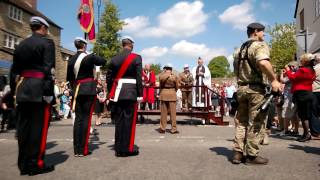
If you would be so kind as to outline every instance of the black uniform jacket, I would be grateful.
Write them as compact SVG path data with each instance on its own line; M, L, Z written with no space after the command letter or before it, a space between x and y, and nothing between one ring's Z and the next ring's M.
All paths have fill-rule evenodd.
M20 43L15 49L13 58L13 62L10 73L10 81L11 91L16 94L16 98L17 102L42 102L42 96L53 96L54 93L53 69L55 66L55 46L53 40L49 39L45 36L33 32L33 35L27 38ZM35 78L24 78L18 87L15 93L17 83L16 78L17 75L21 75L22 71L31 71L43 72L45 76L43 79Z
M78 51L75 55L71 57L68 63L67 76L67 82L68 80L75 89L76 81L78 80L82 80L88 78L94 78L94 73L93 75L94 67L95 66L101 66L105 64L106 60L103 58L94 54L90 54L86 56L85 57L81 62L77 78L75 78L74 69L75 64L78 57L82 52L83 51ZM92 81L88 82L84 82L80 84L80 89L79 87L78 95L96 95L96 88L97 84L96 81Z
M136 84L123 84L119 96L118 100L131 100L136 101L137 97L141 97L143 96L142 75L141 77L142 71L142 59L140 55L137 55L137 56L128 67L122 78L131 79L136 79ZM121 66L127 57L131 52L131 51L126 49L119 54L111 59L111 62L107 71L106 78L108 91L110 92L113 82L113 81L117 74Z

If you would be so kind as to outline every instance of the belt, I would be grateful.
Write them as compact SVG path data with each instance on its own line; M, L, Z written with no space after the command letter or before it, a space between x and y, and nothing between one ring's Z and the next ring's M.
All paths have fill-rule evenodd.
M175 89L175 87L163 87L160 89Z
M76 80L76 84L79 84L89 82L95 81L94 78L86 78L82 79Z
M260 86L264 88L265 87L267 86L261 83L238 83L239 86Z
M21 77L28 78L33 78L42 79L46 76L45 75L43 72L31 70L26 70L21 73Z

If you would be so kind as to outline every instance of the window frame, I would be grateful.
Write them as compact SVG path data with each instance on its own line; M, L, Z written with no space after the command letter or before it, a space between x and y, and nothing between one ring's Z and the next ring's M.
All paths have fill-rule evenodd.
M22 9L19 8L15 6L11 5L9 5L8 8L8 16L9 18L18 22L22 23L23 17L23 13Z
M3 35L4 38L3 45L5 48L14 49L16 48L14 47L20 43L19 38L19 37L12 35L8 33L4 33L4 37Z

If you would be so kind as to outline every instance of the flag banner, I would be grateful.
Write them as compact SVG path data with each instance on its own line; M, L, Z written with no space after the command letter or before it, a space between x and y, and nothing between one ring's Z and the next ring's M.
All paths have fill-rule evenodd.
M90 41L94 41L95 39L95 32L94 15L93 0L80 0L81 3L80 6L78 14L78 17L80 24L81 29L86 33L88 33L88 36Z

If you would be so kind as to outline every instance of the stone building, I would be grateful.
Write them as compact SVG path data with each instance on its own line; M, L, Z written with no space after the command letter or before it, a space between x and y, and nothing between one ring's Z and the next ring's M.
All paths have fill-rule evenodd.
M37 0L0 0L0 74L8 74L11 63L12 65L13 54L15 46L24 39L32 34L29 25L29 21L32 16L39 16L45 19L50 25L49 32L50 32L50 36L54 41L56 48L56 76L58 80L64 80L66 75L67 60L75 53L60 46L61 40L61 34L62 28L47 17L43 14L37 10Z
M320 53L320 0L297 0L296 3L296 7L294 17L296 19L296 23L297 37L298 45L297 56L299 57L306 50L306 48L309 53ZM305 40L307 40L307 49L305 45L305 43L306 45ZM307 39L305 39L305 35L307 34L308 31Z

